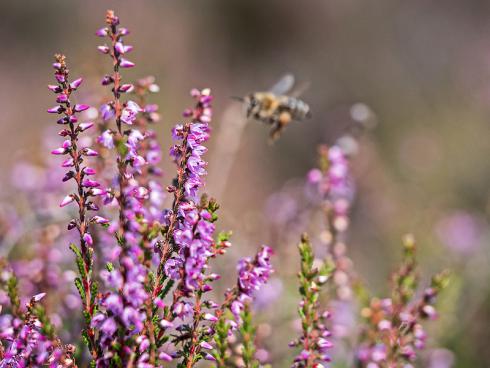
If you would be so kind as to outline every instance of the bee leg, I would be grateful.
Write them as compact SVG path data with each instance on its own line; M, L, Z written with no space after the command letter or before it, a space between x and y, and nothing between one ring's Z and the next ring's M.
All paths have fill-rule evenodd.
M281 126L285 126L289 124L291 122L292 118L291 113L287 111L284 111L280 113L279 118L279 123Z
M282 125L279 121L276 121L272 126L269 136L269 143L271 144L273 143L280 137L283 126Z

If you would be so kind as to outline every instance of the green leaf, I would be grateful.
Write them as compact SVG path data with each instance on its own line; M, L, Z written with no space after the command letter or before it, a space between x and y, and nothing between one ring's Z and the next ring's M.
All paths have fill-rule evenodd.
M83 302L84 299L85 301L86 294L84 289L83 284L80 278L78 276L74 281L76 287L79 292L80 296Z

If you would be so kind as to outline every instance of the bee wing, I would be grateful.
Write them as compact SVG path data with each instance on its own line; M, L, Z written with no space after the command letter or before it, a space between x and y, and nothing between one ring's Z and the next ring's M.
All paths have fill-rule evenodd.
M309 82L302 82L301 84L294 88L294 89L289 95L292 97L298 98L310 87L311 83Z
M269 89L269 93L270 92L276 95L283 95L285 94L292 89L295 83L295 79L293 75L291 74L285 74L284 76L280 78L278 82Z

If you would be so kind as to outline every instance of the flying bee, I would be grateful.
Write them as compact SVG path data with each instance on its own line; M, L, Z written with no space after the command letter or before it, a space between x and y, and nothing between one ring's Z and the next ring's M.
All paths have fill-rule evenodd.
M285 74L269 91L252 93L242 98L234 98L244 103L247 117L271 125L270 136L271 141L275 141L280 135L285 127L292 121L302 121L311 116L310 106L298 98L308 85L303 85L301 89L292 90L295 84L295 80L294 76L290 74Z

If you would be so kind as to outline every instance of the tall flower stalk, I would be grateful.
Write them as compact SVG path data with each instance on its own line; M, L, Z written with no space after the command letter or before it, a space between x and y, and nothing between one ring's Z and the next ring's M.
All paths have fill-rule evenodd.
M198 190L203 184L203 177L206 173L206 162L202 160L202 156L208 149L202 144L209 139L209 124L212 114L211 106L212 98L209 88L201 91L197 90L190 91L192 95L197 101L195 109L189 109L184 112L184 117L190 120L184 124L177 124L174 128L172 134L176 144L171 148L170 153L177 166L177 176L174 184L166 189L174 195L172 207L166 214L164 234L164 238L159 246L160 262L157 273L157 277L153 291L153 298L161 296L163 284L169 276L171 265L180 260L168 262L174 251L179 251L179 235L175 236L175 231L179 230L178 234L182 233L187 225L183 216L186 211L196 206Z
M101 107L102 118L105 122L114 118L116 126L115 130L107 130L102 133L101 140L108 147L116 147L118 154L117 158L118 176L118 193L114 194L119 204L119 215L118 240L122 245L126 245L126 232L130 230L130 224L127 216L129 203L127 188L132 175L128 170L128 166L139 167L145 163L144 159L136 153L138 142L141 138L139 131L123 130L123 124L132 125L141 109L136 103L130 100L126 102L121 101L121 95L130 91L134 88L132 84L122 84L121 69L134 67L134 63L124 58L124 55L132 50L132 46L124 44L124 37L129 34L129 30L119 26L120 20L111 9L106 12L106 26L96 32L96 36L109 38L110 46L105 44L98 47L99 52L110 55L113 66L112 74L105 76L102 81L102 85L112 86L113 99Z
M99 216L89 216L87 212L98 210L97 205L92 201L92 197L102 194L99 183L89 177L95 174L95 170L85 165L85 157L97 156L97 152L88 147L79 147L79 135L94 125L92 122L78 122L77 113L87 110L90 106L79 104L74 104L71 99L74 91L78 89L82 82L81 77L69 83L69 71L66 64L65 56L57 54L55 58L54 68L57 85L50 85L49 89L57 94L56 102L60 104L48 110L48 112L62 115L56 122L64 127L58 134L66 139L61 147L53 150L51 154L68 156L61 165L68 170L62 181L74 180L76 184L76 192L67 195L59 205L63 207L74 202L78 207L78 218L73 219L69 222L68 229L77 229L79 234L79 247L72 243L71 248L75 254L79 272L79 277L75 281L83 302L86 327L84 334L88 342L92 357L96 359L99 355L96 343L96 333L91 326L91 322L96 311L96 302L98 286L93 277L93 239L89 229L89 224L107 224L108 220Z
M301 258L301 268L298 276L300 284L299 290L302 297L298 310L301 319L302 335L297 339L290 343L291 347L299 346L302 350L296 357L292 366L295 368L319 368L323 367L323 363L331 361L328 351L333 345L329 340L331 334L326 325L326 321L329 317L329 311L320 311L319 298L320 287L330 278L333 269L329 263L323 263L318 267L314 267L314 256L313 251L307 236L303 235L299 246L299 250Z
M434 320L437 316L435 302L438 295L448 284L448 272L444 271L432 277L429 287L424 289L421 296L416 296L419 278L416 261L416 254L415 241L411 235L407 235L404 239L403 246L403 258L399 269L392 276L392 290L391 297L382 299L378 298L372 298L368 300L362 311L364 323L357 355L357 359L359 367L384 367L393 368L401 366L411 367L417 356L417 351L424 348L427 337L422 323L426 320Z

